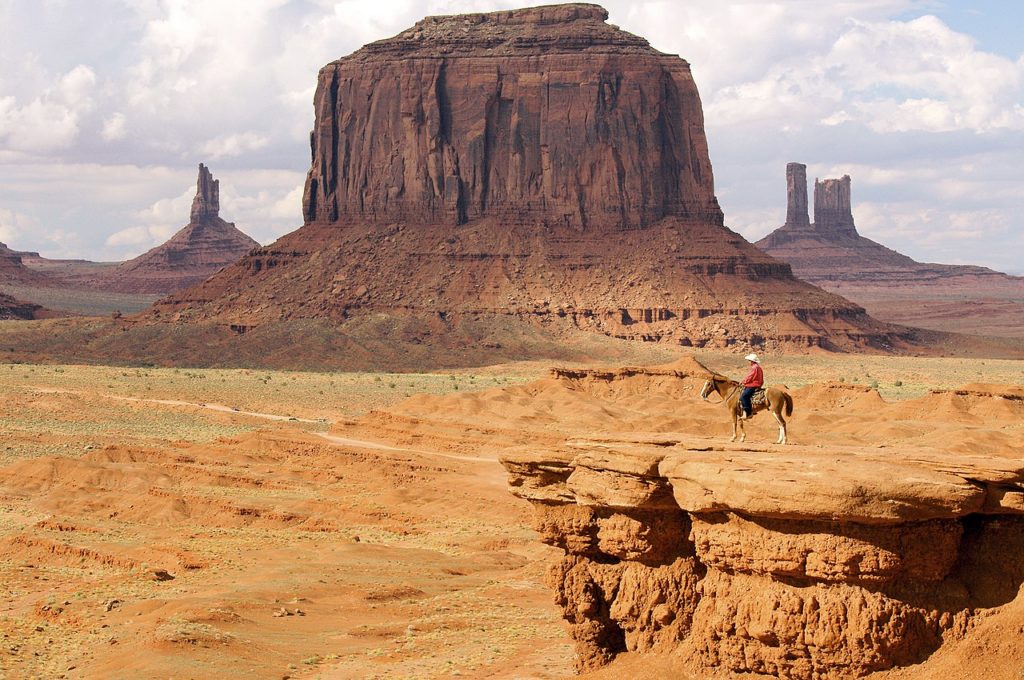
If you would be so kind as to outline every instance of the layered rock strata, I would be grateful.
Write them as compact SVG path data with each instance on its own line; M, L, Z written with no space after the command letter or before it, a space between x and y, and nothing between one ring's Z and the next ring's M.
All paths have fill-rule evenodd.
M548 451L520 450L503 456L512 493L533 503L542 540L565 551L548 578L577 646L579 669L597 668L623 651L675 653L699 667L785 678L853 677L922 661L945 641L962 637L985 610L1012 601L1024 579L1024 462L1009 458L963 455L952 464L944 454L901 456L857 449L826 451L812 447L777 449L714 445L704 441L663 440L656 446L625 440L585 442Z
M393 38L373 43L321 69L315 97L310 166L303 200L304 226L196 288L157 305L155 318L221 323L243 329L294 318L346 319L376 315L454 319L479 316L499 324L539 324L596 331L623 338L701 345L893 346L901 341L895 331L868 318L860 307L795 280L787 266L765 256L726 228L716 199L700 100L687 61L653 50L646 41L606 23L607 11L593 5L574 4L490 13L427 18Z
M46 285L53 282L44 274L33 270L24 264L23 253L11 249L5 244L0 242L0 284L5 283L33 285Z
M336 222L341 215L369 220L461 224L493 214L545 226L565 226L579 231L641 228L670 215L721 224L722 214L715 197L700 100L686 61L654 52L643 39L606 24L607 11L592 5L566 5L454 17L430 17L391 39L374 43L321 69L315 100L316 126L311 136L313 161L306 184L304 211L307 222Z
M29 320L37 318L38 315L44 311L42 306L34 303L24 302L4 293L0 293L0 320Z
M189 223L163 244L112 269L102 271L91 280L92 287L124 293L165 294L178 291L201 282L219 270L237 261L261 245L220 217L219 181L214 179L208 168L199 164L196 193L192 204Z
M1024 337L1024 277L1010 276L984 267L921 263L858 234L852 213L850 176L815 181L814 223L800 217L800 206L806 204L806 166L791 162L787 167L787 222L755 244L764 252L791 265L795 275L822 288L842 295L862 305L873 315L886 320L938 330L952 330Z
M814 195L814 224L816 229L834 233L849 235L856 235L856 230L852 213L851 192L851 179L848 174L838 179L815 180Z

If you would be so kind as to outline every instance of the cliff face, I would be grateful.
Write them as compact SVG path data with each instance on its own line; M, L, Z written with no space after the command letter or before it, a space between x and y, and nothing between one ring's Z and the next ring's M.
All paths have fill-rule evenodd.
M692 357L665 365L594 368L556 368L539 381L440 395L422 394L331 429L340 441L369 440L415 451L447 452L470 461L481 474L496 456L505 465L510 492L530 505L538 538L550 546L546 579L576 647L578 668L593 669L615 659L616 663L597 678L785 678L791 680L846 680L889 669L872 680L935 680L939 678L1012 680L1024 655L1024 617L1024 468L1016 423L1024 422L1024 386L973 384L889 402L872 388L847 382L813 383L791 391L790 445L773 445L778 429L770 415L754 416L747 444L729 444L729 418L723 404L697 396L711 371ZM826 364L832 374L855 360L801 362L804 379ZM722 370L743 376L740 357L722 358ZM765 367L771 384L793 377L770 363ZM678 672L654 671L666 658L678 663ZM1006 668L994 675L976 670L974 665ZM946 671L958 663L970 665L969 672Z
M218 323L244 330L297 318L346 320L372 315L452 321L472 317L486 324L591 330L621 338L699 345L893 346L901 341L891 328L873 321L857 306L794 279L787 265L768 258L723 225L714 189L699 97L686 61L654 51L644 40L605 23L607 12L593 5L569 5L426 19L393 38L374 43L321 69L316 95L312 153L303 206L306 225L201 285L158 304L151 318Z
M0 243L0 283L8 283L34 285L46 285L52 283L51 279L43 273L37 272L25 265L22 254L9 248L6 244Z
M109 271L103 271L90 282L92 287L124 293L157 294L171 293L201 282L220 269L235 262L260 244L219 217L219 183L205 166L200 163L196 192L191 209L190 222L165 243Z
M806 165L792 163L787 166L787 223L756 243L764 252L791 265L795 276L864 305L871 314L886 320L940 330L952 330L1024 337L1024 278L1011 276L982 267L921 263L860 235L856 228L852 214L851 178L815 180L814 223L791 216L802 208L806 216Z
M914 403L887 405L871 390L847 385L815 386L795 395L805 438L815 420L862 419L867 439L888 442L883 452L877 446L842 444L771 446L726 444L691 434L631 429L669 414L657 395L691 396L702 378L691 366L673 370L555 371L578 406L555 419L559 425L607 414L604 428L589 423L562 441L547 430L531 444L511 447L502 455L511 493L532 503L541 540L561 550L547 577L576 645L579 669L601 667L622 652L668 654L688 662L695 678L714 671L798 679L849 678L926 661L940 647L955 649L977 625L1016 599L1024 577L1024 462L999 446L952 444L975 435L945 432L934 439L947 444L923 446L893 436L901 419L926 417L936 429L970 421L995 427L1024 408L1020 389L981 387L931 394ZM443 419L468 418L457 404L445 404ZM710 426L669 420L681 430L707 432ZM489 421L494 428L512 427L515 410L504 420L497 414ZM822 441L843 439L827 426ZM554 388L532 390L553 401ZM430 422L426 409L409 415ZM884 420L886 435L871 435Z
M584 231L641 228L668 216L691 217L720 224L723 218L715 197L700 100L686 61L653 51L644 40L606 24L607 12L597 6L569 5L484 14L427 18L392 39L374 43L321 69L315 100L316 125L311 135L313 161L306 185L304 212L307 222L337 222L341 216L378 222L397 221L461 224L491 215Z

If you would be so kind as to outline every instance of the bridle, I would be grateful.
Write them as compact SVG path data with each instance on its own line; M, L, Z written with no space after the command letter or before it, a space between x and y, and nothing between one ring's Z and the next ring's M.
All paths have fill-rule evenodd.
M703 401L709 401L708 397L713 390L716 393L720 396L721 400L720 402L708 402L711 403L724 403L739 389L740 385L736 385L726 395L722 395L717 386L718 380L713 376L707 380L703 388L700 395Z

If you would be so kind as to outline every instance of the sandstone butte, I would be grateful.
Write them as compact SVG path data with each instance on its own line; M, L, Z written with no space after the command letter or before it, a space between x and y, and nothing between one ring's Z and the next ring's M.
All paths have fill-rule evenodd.
M579 670L596 670L625 652L649 661L633 664L641 677L653 677L665 658L677 658L694 677L849 678L925 662L941 647L954 649L923 674L896 677L980 677L963 669L955 649L978 649L978 626L1009 626L1006 635L1019 636L1019 618L990 618L1017 598L1024 576L1024 464L1017 449L980 451L969 434L946 435L947 447L904 443L892 447L842 444L779 446L728 444L688 434L629 432L658 413L657 394L691 395L709 372L697 362L687 358L666 367L607 370L556 369L544 395L575 395L577 414L595 413L598 396L605 412L643 415L608 424L621 431L561 440L552 435L507 451L502 457L512 493L535 506L535 527L543 541L562 550L548 577L576 645ZM892 423L909 417L961 423L1006 422L1024 414L1024 392L1018 387L975 386L931 394L912 404L886 404L870 389L837 384L811 388L797 399L816 411L843 406L850 413ZM455 404L432 404L448 420L469 412ZM939 670L952 659L963 673L945 676ZM489 413L477 406L476 418Z
M110 269L103 270L88 282L89 287L125 293L164 294L175 292L201 282L217 271L237 261L260 244L220 217L219 181L214 179L208 168L199 164L196 194L193 200L189 223L175 234L166 242L135 258Z
M1024 337L1024 277L1011 276L980 266L920 263L859 234L852 215L851 178L814 180L814 222L808 216L806 165L790 162L787 166L787 218L785 224L755 244L765 252L791 265L795 274L804 280L863 304L871 314L886 320L936 329Z
M355 319L390 318L396 347L405 328L412 344L436 342L437 335L454 336L470 325L595 331L608 336L700 346L821 346L834 349L889 348L904 340L893 327L874 321L858 306L794 278L789 265L766 256L726 227L715 193L700 99L687 61L652 49L645 40L606 23L607 11L595 5L572 4L481 14L429 17L392 38L370 44L320 69L314 102L315 124L310 137L312 157L303 200L304 225L275 243L256 250L200 285L160 301L141 322L152 327L168 322L214 324L241 334L303 319L326 320L353 334ZM485 331L467 335L467 346L479 352ZM433 335L417 334L427 322Z

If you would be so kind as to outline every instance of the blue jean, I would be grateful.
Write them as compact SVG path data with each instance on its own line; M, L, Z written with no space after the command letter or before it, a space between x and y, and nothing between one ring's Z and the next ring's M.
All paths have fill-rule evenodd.
M745 387L740 397L740 401L741 407L746 415L748 416L752 415L752 403L751 403L753 395L758 388L752 387Z

